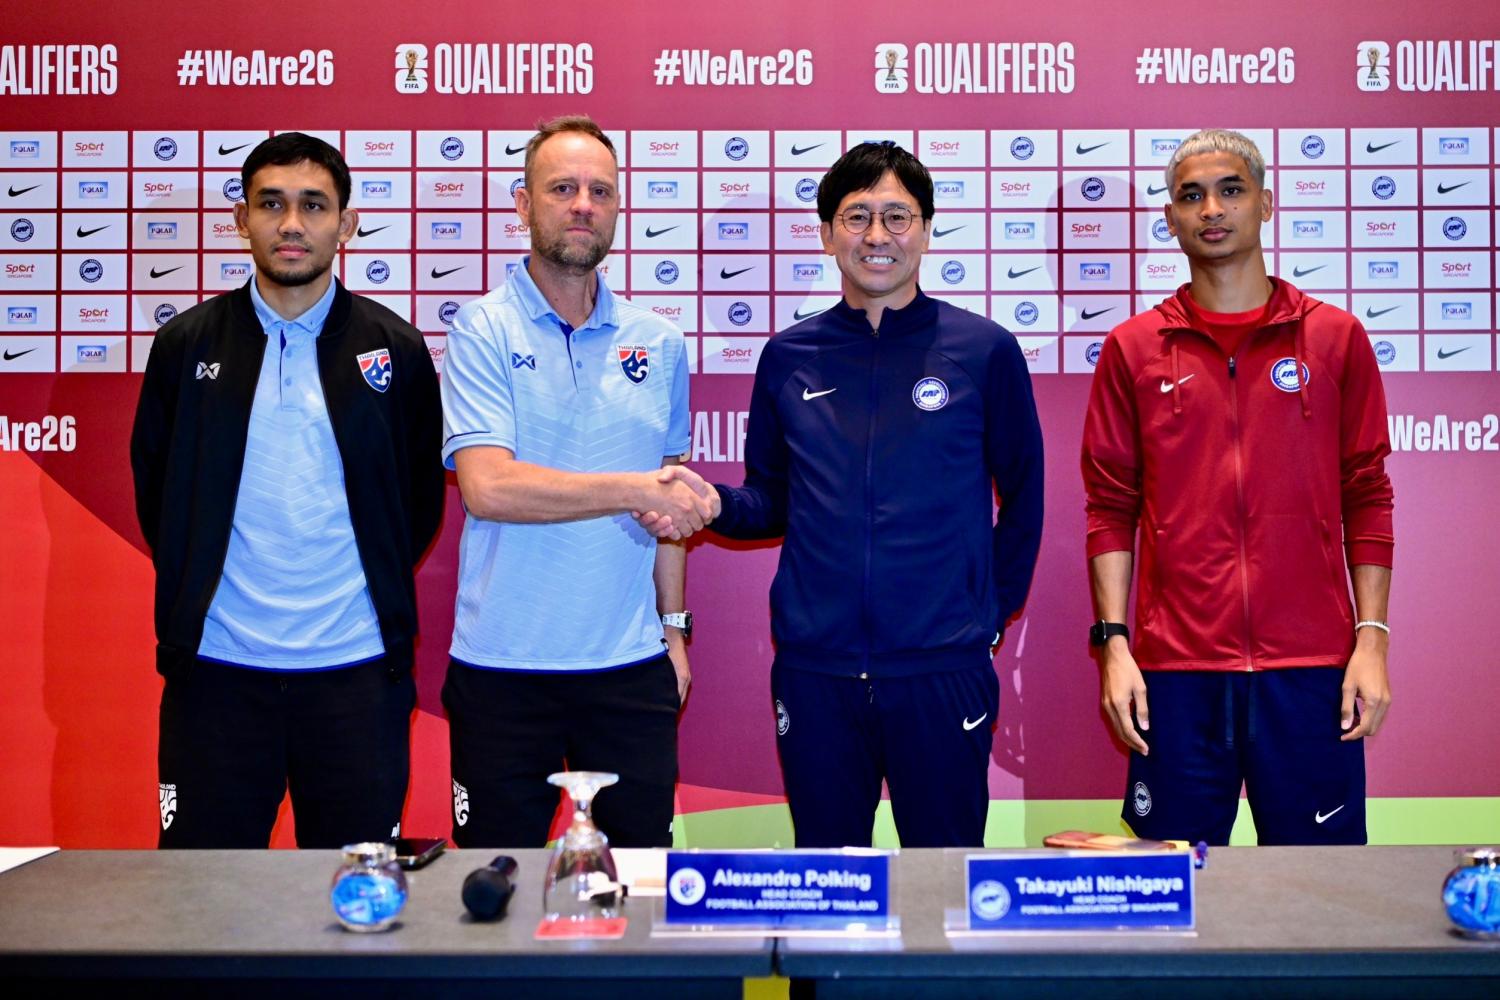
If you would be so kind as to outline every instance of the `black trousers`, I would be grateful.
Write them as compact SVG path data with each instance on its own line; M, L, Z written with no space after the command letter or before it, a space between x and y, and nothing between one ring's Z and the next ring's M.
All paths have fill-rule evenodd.
M676 675L666 654L619 669L584 672L537 672L483 669L451 660L441 697L449 717L455 843L462 847L532 847L545 845L560 793L545 780L549 774L565 769L606 771L620 774L620 782L599 792L591 812L598 826L617 847L671 846L677 762L676 727L679 704Z
M158 759L161 848L266 848L284 795L290 789L298 847L335 848L352 842L385 840L398 830L408 785L410 720L415 703L415 682L407 669L392 673L385 659L332 670L278 671L243 668L200 659L188 670L168 678L161 701Z

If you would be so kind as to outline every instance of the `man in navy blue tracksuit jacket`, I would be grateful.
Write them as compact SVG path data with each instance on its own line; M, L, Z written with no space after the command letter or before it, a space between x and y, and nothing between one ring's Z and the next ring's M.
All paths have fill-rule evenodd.
M723 511L711 527L724 536L746 539L786 536L770 597L777 654L771 671L779 750L798 846L869 845L883 778L889 785L897 830L905 846L981 846L988 803L987 770L999 696L990 650L1025 603L1038 551L1043 508L1042 442L1027 367L1015 338L991 321L926 296L918 286L919 264L933 224L933 186L928 172L911 154L891 143L864 143L845 153L820 183L818 203L824 247L842 271L842 302L772 338L758 364L747 431L744 487L717 486Z

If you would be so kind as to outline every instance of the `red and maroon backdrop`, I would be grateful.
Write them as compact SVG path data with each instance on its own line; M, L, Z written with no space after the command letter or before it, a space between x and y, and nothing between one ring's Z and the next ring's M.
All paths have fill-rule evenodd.
M767 336L837 298L837 268L820 254L810 191L835 155L864 138L892 138L915 150L935 173L939 209L923 287L995 319L1020 336L1033 372L1049 455L1047 524L1031 602L996 660L1004 695L991 772L993 844L1034 843L1056 827L1112 828L1125 760L1103 725L1083 633L1088 617L1077 450L1092 362L1109 327L1186 280L1185 262L1158 226L1162 166L1181 136L1202 125L1241 127L1262 144L1279 208L1264 237L1272 271L1357 314L1370 330L1390 401L1399 547L1392 600L1394 712L1369 751L1372 838L1379 842L1466 841L1500 837L1500 743L1492 699L1500 470L1500 384L1494 327L1500 12L1466 1L1403 9L1338 0L1317 6L1273 0L1205 19L1166 3L910 4L848 8L774 0L754 6L710 0L683 8L329 2L295 8L122 1L112 5L15 8L0 31L0 663L0 842L136 847L155 842L155 713L150 564L133 517L126 439L152 332L175 312L247 280L250 256L230 225L240 160L272 130L313 130L346 151L362 226L339 264L342 280L416 323L440 366L455 305L504 281L528 243L512 209L523 145L538 118L584 110L616 135L626 195L608 281L682 325L694 364L692 463L711 479L737 480L751 374ZM771 653L766 596L777 548L727 544L696 538L688 562L696 686L683 721L679 838L693 845L787 842L767 685ZM451 624L460 510L453 490L443 534L421 569L420 703L408 831L447 830L446 728L438 698Z

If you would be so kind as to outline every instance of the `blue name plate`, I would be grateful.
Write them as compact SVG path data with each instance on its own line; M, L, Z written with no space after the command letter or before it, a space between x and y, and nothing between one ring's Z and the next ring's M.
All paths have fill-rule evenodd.
M852 924L886 926L890 917L890 854L881 852L799 851L753 852L668 852L665 924L724 925L818 929L841 928Z
M1187 929L1194 927L1193 866L1189 852L1135 853L1086 852L1069 854L969 855L966 860L969 926L971 930L1040 930L1055 931L1162 928Z

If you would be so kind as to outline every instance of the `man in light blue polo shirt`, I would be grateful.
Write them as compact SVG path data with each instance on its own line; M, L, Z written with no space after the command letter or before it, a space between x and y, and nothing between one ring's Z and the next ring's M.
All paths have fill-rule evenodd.
M681 332L664 319L612 294L596 270L612 243L619 208L618 167L611 142L592 120L578 115L545 122L526 148L525 187L516 193L517 215L530 227L532 252L504 286L460 310L449 338L443 392L444 460L456 472L467 513L461 546L455 632L443 699L449 715L455 840L461 846L531 846L545 843L558 798L545 776L563 768L613 771L622 781L598 798L593 815L617 846L670 846L676 774L676 718L690 681L686 647L692 619L683 606L684 550L679 541L717 514L718 496L694 473L676 466L690 446L687 361ZM660 542L631 515L649 510L663 515L673 534Z

